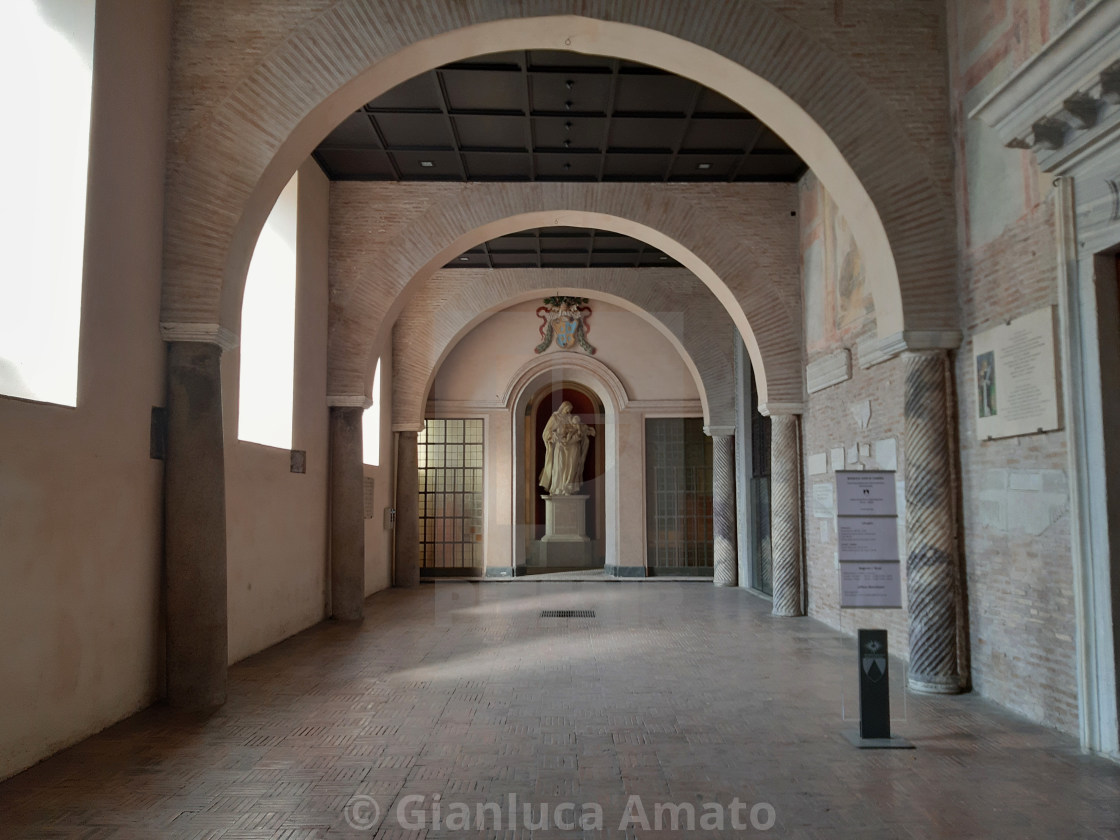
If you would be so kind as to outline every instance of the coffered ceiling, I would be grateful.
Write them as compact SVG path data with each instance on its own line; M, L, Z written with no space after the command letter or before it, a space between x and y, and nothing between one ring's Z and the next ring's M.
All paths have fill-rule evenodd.
M526 51L490 55L446 65L407 81L365 105L332 131L313 153L324 170L333 180L588 181L797 181L807 167L778 136L738 105L690 80L640 64L603 57L556 51Z
M777 135L737 104L690 80L633 62L561 51L523 51L488 55L446 65L405 82L362 107L333 130L314 151L314 156L331 180L453 181L796 182L808 167ZM604 231L570 228L548 228L521 232L486 242L450 261L448 268L547 268L677 266L676 262L660 251L634 239Z

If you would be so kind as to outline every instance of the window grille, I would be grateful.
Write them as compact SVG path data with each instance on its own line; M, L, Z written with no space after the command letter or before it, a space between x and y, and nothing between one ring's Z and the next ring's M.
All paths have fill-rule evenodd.
M703 432L703 421L699 418L651 418L646 421L647 531L648 567L652 569L710 568L713 564L712 474L712 442Z
M420 568L439 569L480 568L484 566L482 551L483 501L483 421L479 419L430 419L418 436L420 557Z

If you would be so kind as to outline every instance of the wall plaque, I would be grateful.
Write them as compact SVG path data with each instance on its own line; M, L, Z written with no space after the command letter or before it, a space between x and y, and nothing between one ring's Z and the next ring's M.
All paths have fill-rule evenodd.
M890 471L865 471L842 471L836 474L837 492L837 513L841 516L897 516L894 473Z
M836 473L837 497L837 554L840 582L840 607L845 608L902 608L901 569L897 514L898 509L895 473L891 471L842 471Z
M974 335L973 400L978 438L982 440L1030 434L1059 428L1053 307L1046 307L996 327Z

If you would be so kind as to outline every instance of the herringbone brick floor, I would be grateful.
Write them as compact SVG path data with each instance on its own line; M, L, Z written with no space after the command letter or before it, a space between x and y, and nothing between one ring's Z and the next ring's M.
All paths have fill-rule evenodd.
M506 838L693 836L823 838L1120 838L1120 766L1080 754L1071 740L1027 723L976 697L918 697L895 690L896 732L916 743L914 751L859 751L844 739L855 697L855 643L808 619L773 619L764 600L701 583L446 582L371 597L363 625L322 624L231 668L228 705L204 719L151 708L0 785L0 837L98 840L501 837ZM542 609L595 609L596 618L541 618Z

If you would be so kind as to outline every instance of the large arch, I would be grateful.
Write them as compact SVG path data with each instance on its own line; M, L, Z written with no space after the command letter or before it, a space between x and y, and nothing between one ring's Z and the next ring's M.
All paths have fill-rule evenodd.
M381 343L381 332L396 320L412 292L455 256L485 240L524 229L557 225L611 230L653 244L681 263L712 290L743 336L756 372L760 403L799 411L804 404L799 273L797 269L797 228L787 208L793 194L790 185L729 185L727 192L705 195L703 201L689 198L685 185L555 183L509 184L392 185L346 183L337 185L331 200L331 277L333 316L330 339L328 392L334 397L349 398L367 393L375 348ZM408 209L407 219L395 227L381 227L380 240L372 232L384 224L387 206ZM714 199L735 196L738 215ZM756 254L749 239L765 241L765 251Z
M716 300L698 280L683 269L562 269L452 270L437 272L416 294L398 317L393 340L393 427L419 430L425 417L425 403L440 365L459 341L479 323L503 308L547 294L590 295L628 310L652 325L673 344L696 381L707 425L729 427L735 425L735 401L732 350L733 333L731 320ZM484 275L487 283L470 282ZM679 317L667 319L666 312Z
M781 135L816 172L849 221L866 263L881 336L891 348L954 345L958 340L955 294L955 229L945 167L933 161L935 143L917 139L935 120L909 79L876 78L877 89L853 69L859 58L843 58L804 26L760 0L698 0L686 7L675 0L617 3L610 0L538 0L527 5L530 17L508 18L509 5L498 0L342 0L319 11L293 10L272 39L265 50L206 56L205 37L181 47L173 78L162 319L165 336L213 341L235 330L245 270L259 230L284 183L321 137L357 107L400 82L449 61L511 49L566 49L645 62L693 79L749 109ZM205 65L234 78L212 105L190 99L192 75ZM227 5L215 4L200 16L210 28L236 28L238 21L222 19ZM225 30L220 44L240 43Z

